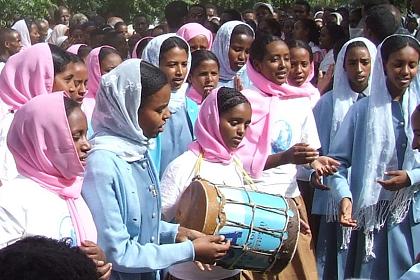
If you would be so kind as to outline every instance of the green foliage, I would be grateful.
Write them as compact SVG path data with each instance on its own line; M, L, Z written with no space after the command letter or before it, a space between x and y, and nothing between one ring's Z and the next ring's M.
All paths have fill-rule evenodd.
M20 18L24 16L30 16L36 18L45 18L48 14L48 10L52 5L51 0L0 0L0 5L1 9L0 14L0 26L10 26L15 20Z

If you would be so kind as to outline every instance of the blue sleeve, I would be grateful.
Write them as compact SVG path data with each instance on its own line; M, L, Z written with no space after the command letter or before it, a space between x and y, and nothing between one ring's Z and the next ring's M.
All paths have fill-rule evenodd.
M420 182L420 168L414 168L416 169L408 170L406 171L410 179L412 185L416 184Z
M160 236L160 243L163 244L168 244L175 243L176 236L178 232L179 224L176 224L163 221L160 221L159 228L160 228L159 232Z
M174 244L159 245L154 243L147 243L143 245L137 242L137 237L132 239L120 212L127 211L127 209L122 209L118 200L124 191L117 191L124 187L119 185L117 168L114 163L108 157L95 157L93 153L88 161L82 192L83 196L87 203L93 215L98 231L98 243L104 251L108 259L113 265L113 270L126 273L144 273L162 269L181 262L192 261L194 257L194 249L191 241ZM165 230L169 229L169 227L164 226Z
M353 106L349 111L344 119L333 140L331 144L330 149L329 156L334 158L340 162L339 171L327 178L328 185L333 189L340 200L346 197L352 199L352 195L348 181L348 168L350 168L352 164L352 158L354 138L356 133L355 128L355 119L356 111L353 109L357 106Z

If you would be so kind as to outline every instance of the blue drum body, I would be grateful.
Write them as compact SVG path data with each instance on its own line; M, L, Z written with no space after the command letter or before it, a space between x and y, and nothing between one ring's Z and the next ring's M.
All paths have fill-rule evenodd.
M274 195L246 189L212 184L202 180L196 180L188 187L181 198L177 215L177 220L184 226L210 234L224 235L231 243L231 248L226 256L216 264L232 270L238 268L262 272L280 272L290 262L296 248L299 229L299 220L297 208L293 201L278 195Z

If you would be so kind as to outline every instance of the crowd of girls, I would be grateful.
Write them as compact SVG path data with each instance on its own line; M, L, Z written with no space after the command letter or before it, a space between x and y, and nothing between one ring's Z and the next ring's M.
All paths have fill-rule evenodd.
M419 77L420 43L411 35L391 34L383 37L378 47L367 38L359 37L349 40L341 27L330 22L320 29L314 20L299 17L289 31L266 33L276 25L268 19L259 18L247 25L230 13L234 20L223 22L219 29L212 29L212 21L183 23L174 28L174 18L167 18L173 32L155 36L139 30L130 52L116 41L127 35L124 24L116 24L112 33L93 31L90 42L78 40L66 50L53 44L39 42L38 24L20 20L14 25L22 41L23 49L7 58L0 76L0 249L26 237L38 235L65 241L71 246L80 248L95 265L98 279L225 279L340 279L355 278L378 279L415 279L419 277L420 199L419 194L420 172L420 140ZM295 256L281 273L262 273L238 269L227 269L213 265L228 253L232 240L222 235L208 235L176 224L175 219L181 196L193 180L198 177L219 185L245 188L249 183L258 191L287 198L296 205L300 219L300 230ZM272 13L267 3L255 7ZM59 35L49 41L67 40Z

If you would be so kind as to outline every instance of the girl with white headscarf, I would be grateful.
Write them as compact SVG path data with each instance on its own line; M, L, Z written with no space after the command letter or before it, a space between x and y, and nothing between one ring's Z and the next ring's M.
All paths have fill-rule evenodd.
M209 236L168 223L161 221L161 206L158 176L148 154L148 147L150 140L162 132L165 124L170 115L168 108L170 89L165 75L156 67L138 59L128 59L103 77L96 98L96 104L93 114L92 123L95 133L92 140L93 148L89 155L82 191L83 196L92 212L98 231L98 243L103 249L109 261L113 263L112 279L138 279L155 280L160 279L160 270L174 264L194 260L213 263L215 259L224 255L230 244L219 244L225 239L220 236Z
M193 127L198 115L198 107L196 103L190 99L185 97L188 86L186 82L191 64L191 57L188 43L182 38L175 34L170 33L162 35L156 37L149 42L143 52L142 57L144 60L160 68L166 75L169 81L171 88L171 95L169 105L169 109L172 115L166 126L165 130L160 137L157 138L151 151L151 155L161 177L169 163L188 149L188 146L194 139Z
M420 154L409 147L413 137L410 117L419 102L418 90L420 85L417 74L420 51L420 43L411 36L401 35L392 35L384 40L379 48L373 71L371 94L351 107L338 130L334 139L330 146L329 154L341 162L340 171L331 177L331 186L341 205L335 210L333 206L327 214L331 218L337 217L341 224L349 229L353 227L358 230L343 235L343 248L349 248L347 259L345 277L384 279L397 279L411 267L420 248L420 198L419 194L420 170ZM351 166L351 175L346 174Z
M220 76L219 87L223 86L240 89L239 84L244 88L248 88L250 85L250 81L246 73L246 65L249 55L249 50L255 37L254 32L250 26L245 23L238 21L229 21L221 26L216 35L213 43L212 50L220 62Z
M370 95L371 83L371 72L376 56L376 46L367 39L360 37L349 41L343 46L338 55L334 75L334 82L332 90L323 95L313 110L321 143L321 153L325 155L329 152L330 144L334 138L344 118L352 105L363 98ZM317 250L318 266L318 273L321 278L331 275L341 275L343 268L337 264L337 261L330 260L326 261L327 255L332 257L343 258L346 254L337 249L341 244L337 245L337 239L341 238L342 233L341 228L337 226L337 223L326 223L325 217L327 213L326 202L332 203L332 192L315 189L312 207L312 214L318 215L322 215L320 225ZM328 185L327 181L324 182Z
M11 28L19 32L21 39L21 41L23 48L26 48L37 43L39 43L40 36L38 26L33 22L29 20L22 19L22 20L17 21Z

